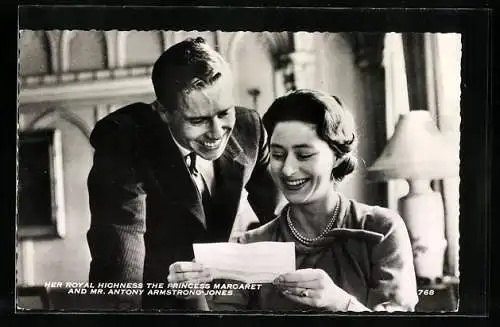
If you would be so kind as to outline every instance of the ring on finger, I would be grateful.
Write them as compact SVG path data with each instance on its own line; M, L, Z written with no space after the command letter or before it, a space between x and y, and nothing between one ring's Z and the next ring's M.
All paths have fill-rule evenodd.
M305 289L303 290L299 293L300 298L301 297L308 297L309 295L309 290L307 289Z

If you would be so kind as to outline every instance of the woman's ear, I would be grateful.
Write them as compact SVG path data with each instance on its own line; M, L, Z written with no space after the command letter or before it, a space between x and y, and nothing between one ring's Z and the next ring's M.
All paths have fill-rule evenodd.
M335 156L332 168L333 169L337 168L345 159L345 157L344 156L340 157Z
M345 157L335 157L332 168L331 173L331 177L330 175L331 180L334 180L336 175L335 172L336 168L345 161Z

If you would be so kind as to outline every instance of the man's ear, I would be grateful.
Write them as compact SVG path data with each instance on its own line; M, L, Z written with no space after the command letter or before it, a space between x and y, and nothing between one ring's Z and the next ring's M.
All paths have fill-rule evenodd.
M165 110L164 110L160 112L160 114L163 120L167 122L167 123L171 123L172 121L172 114L169 112Z
M158 103L158 109L159 114L163 120L167 122L167 123L171 123L173 120L172 113L165 109L162 105Z

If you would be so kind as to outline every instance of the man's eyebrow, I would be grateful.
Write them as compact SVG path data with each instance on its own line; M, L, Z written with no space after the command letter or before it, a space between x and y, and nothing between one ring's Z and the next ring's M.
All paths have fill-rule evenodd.
M231 106L233 107L226 108L219 111L212 116L187 116L183 114L184 119L189 120L205 119L209 119L222 113L224 113L235 107Z
M186 120L191 120L204 119L208 119L212 117L210 116L187 116L183 115L183 118Z

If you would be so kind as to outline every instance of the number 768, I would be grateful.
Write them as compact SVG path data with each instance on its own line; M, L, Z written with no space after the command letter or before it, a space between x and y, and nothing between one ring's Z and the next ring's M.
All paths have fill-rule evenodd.
M420 289L417 291L419 296L422 295L431 295L431 296L435 294L435 291L432 289Z

